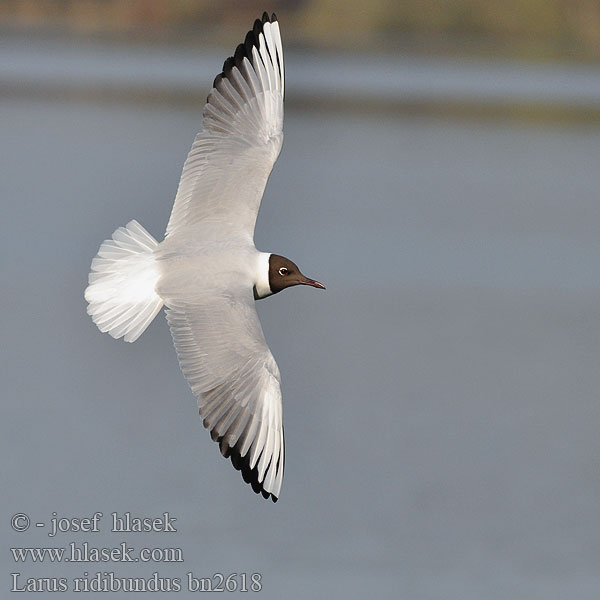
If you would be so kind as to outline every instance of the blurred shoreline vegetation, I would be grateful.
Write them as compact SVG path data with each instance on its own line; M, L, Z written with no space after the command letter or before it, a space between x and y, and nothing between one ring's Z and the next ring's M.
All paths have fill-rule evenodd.
M237 42L240 31L265 10L276 12L285 25L286 46L299 48L312 47L333 51L380 52L396 51L419 54L496 57L510 59L600 62L600 0L429 0L236 0L0 0L0 26L2 30L99 39L116 39L133 43L191 44L229 46Z

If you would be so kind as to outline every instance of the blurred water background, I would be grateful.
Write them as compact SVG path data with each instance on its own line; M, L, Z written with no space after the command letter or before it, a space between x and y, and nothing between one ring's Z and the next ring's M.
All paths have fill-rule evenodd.
M600 589L599 353L600 349L600 65L600 10L597 2L488 2L475 0L445 3L275 1L285 45L287 94L284 148L267 187L256 233L257 247L292 257L307 274L325 282L327 292L297 288L258 304L264 331L282 372L287 450L284 489L276 506L254 495L203 431L193 398L180 371L162 314L133 346L100 334L85 312L84 294L90 262L103 238L134 217L159 239L167 223L183 162L200 123L201 108L215 74L264 6L254 2L55 2L3 2L0 6L0 83L2 243L2 531L8 547L60 546L87 541L94 546L181 547L184 563L16 563L5 549L1 589L9 592L12 572L25 577L71 577L112 571L119 577L181 577L186 598L186 574L261 573L263 598L554 599L596 599ZM177 518L177 533L120 534L109 532L108 515L113 511L151 517L167 511ZM105 514L100 533L47 535L50 516L87 517L97 510ZM10 529L10 517L20 511L47 525L20 533Z

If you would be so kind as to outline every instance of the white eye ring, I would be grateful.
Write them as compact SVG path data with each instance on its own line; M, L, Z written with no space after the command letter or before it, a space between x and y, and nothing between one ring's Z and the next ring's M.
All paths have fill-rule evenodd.
M287 268L285 267L281 267L278 272L279 272L280 275L284 276L288 274L289 272Z

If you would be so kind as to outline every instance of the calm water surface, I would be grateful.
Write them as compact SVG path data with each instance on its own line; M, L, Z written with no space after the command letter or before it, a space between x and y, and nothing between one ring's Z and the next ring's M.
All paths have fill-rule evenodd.
M135 217L158 238L164 231L184 159L200 122L198 110L22 100L2 100L2 247L4 420L0 445L5 467L2 507L5 538L11 546L59 546L87 541L96 546L181 547L185 563L17 564L4 552L4 590L10 584L8 575L73 577L107 571L123 576L203 577L218 573L262 573L262 598L331 598L398 597L416 599L596 599L600 587L599 454L600 251L599 128L416 119L287 111L285 146L267 189L257 229L257 246L293 257L305 272L327 283L327 292L298 288L259 303L260 319L283 376L287 456L283 493L276 506L256 497L219 453L198 420L194 399L179 371L163 315L131 346L99 333L85 312L83 294L91 257L116 227ZM177 516L177 533L116 534L105 523L101 533L47 535L48 528L17 534L9 529L9 515L22 511L45 523L53 516L90 516L94 511Z

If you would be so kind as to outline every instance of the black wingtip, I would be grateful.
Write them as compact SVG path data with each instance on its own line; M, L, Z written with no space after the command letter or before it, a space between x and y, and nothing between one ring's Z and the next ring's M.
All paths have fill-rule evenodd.
M259 474L257 464L252 469L250 466L250 454L249 450L243 458L240 454L238 445L231 447L226 443L224 437L218 435L214 429L210 433L211 439L219 444L220 451L223 457L229 459L236 470L240 471L244 481L251 486L252 490L257 494L261 495L266 499L270 498L274 503L278 501L278 497L263 489L263 482L259 481ZM203 425L208 428L205 419Z
M244 59L247 55L246 50L244 43L240 43L236 48L234 55L234 61L237 68L240 69Z
M213 82L213 88L217 88L218 84L219 85L223 78L223 73L219 73L215 78Z
M229 75L230 74L232 69L235 66L235 62L234 57L229 56L226 60L225 59L223 66L222 73L221 75L225 77Z
M263 482L259 481L258 469L257 466L251 469L249 460L250 452L249 452L243 457L241 457L237 448L233 448L230 454L230 460L235 469L241 471L242 477L245 482L249 484L254 492L261 495L266 499L272 498L275 503L277 501L277 497L263 489Z
M250 30L246 35L244 43L246 55L247 55L249 60L251 59L252 55L252 49L254 46L258 47L258 41L254 32L254 30Z
M256 19L251 30L247 32L244 42L237 46L233 56L229 57L224 61L222 71L213 81L213 88L217 88L223 78L229 78L234 65L240 69L244 58L247 58L252 64L253 48L259 48L259 38L263 31L263 27L264 23L270 23L278 20L274 12L270 18L267 12L263 12L262 19ZM267 46L267 53L269 51Z

